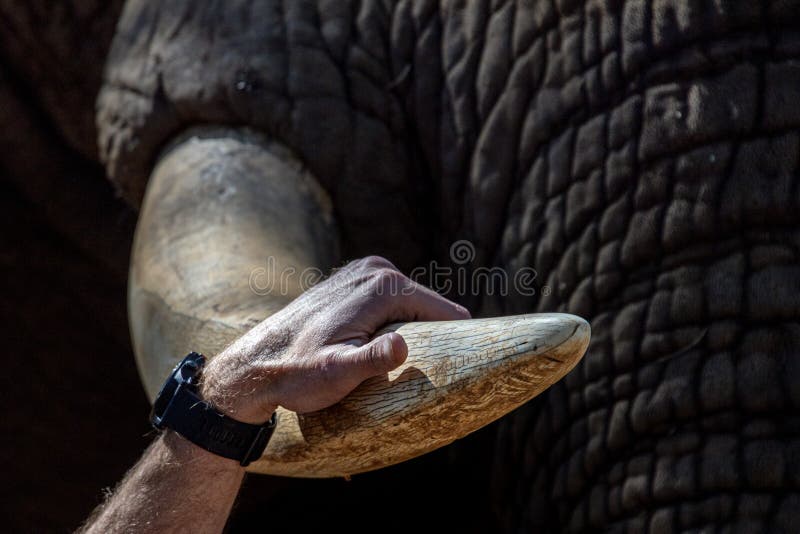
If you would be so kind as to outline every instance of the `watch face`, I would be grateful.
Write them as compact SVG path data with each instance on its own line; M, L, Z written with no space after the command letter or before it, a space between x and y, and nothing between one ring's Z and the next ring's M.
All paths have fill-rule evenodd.
M161 428L161 423L166 410L170 403L178 387L183 384L192 386L196 385L198 376L204 364L205 359L202 355L192 352L176 365L172 372L165 382L155 400L151 414L151 421L156 427Z

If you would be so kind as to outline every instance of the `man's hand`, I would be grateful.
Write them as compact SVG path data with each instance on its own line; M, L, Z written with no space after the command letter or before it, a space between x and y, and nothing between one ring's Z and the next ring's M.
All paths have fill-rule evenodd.
M211 361L204 373L202 396L232 417L245 422L262 423L267 420L278 405L297 412L315 411L336 403L367 378L386 373L404 362L408 349L400 334L388 333L371 340L371 336L382 326L395 321L468 319L470 315L467 310L404 276L387 260L377 257L369 257L349 264L258 325Z
M365 379L388 372L403 363L408 353L401 335L388 333L371 340L371 336L384 324L397 321L466 319L470 316L466 310L405 277L386 259L371 257L351 263L258 325L211 361L203 373L202 395L219 409L244 422L264 423L279 405L298 412L319 410L339 401ZM146 452L104 506L98 508L84 527L84 532L218 532L223 529L245 471L236 461L213 455L168 430Z

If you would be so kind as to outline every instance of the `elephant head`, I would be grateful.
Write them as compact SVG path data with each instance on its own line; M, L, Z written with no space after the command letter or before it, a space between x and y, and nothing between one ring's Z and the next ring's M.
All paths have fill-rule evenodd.
M298 251L308 264L334 262L334 258L381 254L407 271L432 259L447 263L451 243L466 239L475 247L468 268L536 269L536 294L459 295L477 314L564 311L590 318L594 335L587 357L565 380L497 426L493 454L480 457L492 469L499 522L508 529L578 532L594 529L664 532L695 529L796 530L800 521L800 441L796 437L800 391L800 241L798 180L800 75L797 3L655 1L519 2L209 2L128 0L117 29L97 110L101 152L109 174L126 198L138 205L161 150L199 124L256 133L298 165L273 180L271 170L257 170L268 189L286 179L322 191L305 218L307 233L330 233L330 249ZM236 156L213 176L238 176Z

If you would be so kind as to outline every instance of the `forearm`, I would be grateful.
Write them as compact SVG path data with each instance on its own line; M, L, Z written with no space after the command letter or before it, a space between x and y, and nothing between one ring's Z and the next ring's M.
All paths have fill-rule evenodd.
M85 533L143 532L176 532L209 533L222 531L242 482L244 470L237 462L214 455L192 444L178 435L167 431L150 446L136 466L130 471L109 500L94 512L81 531Z

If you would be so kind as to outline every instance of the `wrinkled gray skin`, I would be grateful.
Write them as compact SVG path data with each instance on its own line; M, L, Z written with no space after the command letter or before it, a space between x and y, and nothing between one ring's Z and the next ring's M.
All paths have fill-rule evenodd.
M476 245L475 266L535 267L540 285L536 296L461 298L478 314L561 310L582 315L592 321L593 340L586 358L565 380L494 428L494 449L461 469L480 469L492 462L492 490L500 527L541 532L714 530L796 532L800 527L800 324L800 242L798 172L800 153L800 2L679 1L515 2L348 2L130 1L121 15L98 108L100 151L109 174L132 205L139 202L158 150L183 129L199 124L246 125L267 133L296 152L333 196L348 258L378 252L408 270L431 259L447 262L450 243L466 238Z
M183 128L198 123L247 124L293 148L333 196L349 256L379 252L409 268L429 258L446 259L450 242L467 238L478 247L473 266L534 267L543 286L536 297L465 299L479 314L562 310L590 318L594 335L587 357L564 381L500 425L493 479L503 527L578 533L590 528L660 532L711 528L788 531L800 530L800 417L800 248L798 161L800 154L800 7L798 3L643 1L593 2L248 2L128 1L110 58L109 79L99 103L100 144L110 173L133 202L140 198L156 150Z

